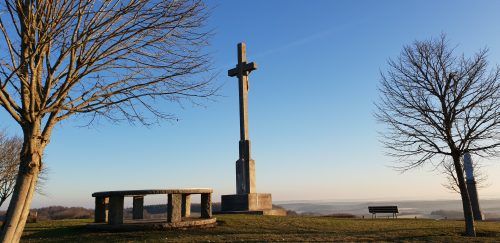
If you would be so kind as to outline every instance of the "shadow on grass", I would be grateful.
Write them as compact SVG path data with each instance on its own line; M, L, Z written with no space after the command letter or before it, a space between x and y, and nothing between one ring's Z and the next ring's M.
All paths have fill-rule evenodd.
M25 234L22 239L29 239L50 238L64 238L68 237L73 238L78 238L93 232L88 230L85 225L77 225L73 226L46 227L42 226L38 227L32 227L25 230Z
M40 225L34 225L26 229L22 239L26 241L45 242L45 241L58 242L109 242L122 241L125 239L132 241L152 240L157 241L163 239L174 237L210 236L214 232L213 230L217 227L185 228L162 230L132 230L124 231L102 230L90 229L85 225L60 226ZM220 235L231 235L237 232L216 232ZM225 224L223 221L219 223Z
M217 226L212 228L193 228L162 230L149 230L118 232L94 230L86 228L86 224L91 221L53 221L34 224L26 228L23 240L34 242L129 242L137 241L142 242L149 241L153 242L170 240L185 241L329 241L426 241L451 242L476 241L499 241L500 231L496 224L488 223L478 225L477 238L462 237L462 225L451 222L419 221L410 220L406 221L378 221L344 220L340 219L324 220L324 218L277 218L234 216L227 216L217 220Z
M500 234L498 232L490 231L484 231L480 232L477 232L476 235L478 237L500 237Z

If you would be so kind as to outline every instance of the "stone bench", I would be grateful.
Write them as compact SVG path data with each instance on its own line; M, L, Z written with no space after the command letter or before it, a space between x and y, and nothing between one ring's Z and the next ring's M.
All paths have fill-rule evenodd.
M110 191L98 192L93 193L91 197L95 197L95 214L94 223L107 223L110 225L119 225L123 224L124 197L133 197L133 219L143 219L144 196L158 194L168 194L167 217L167 222L172 223L181 222L183 217L190 217L191 197L192 194L201 194L201 219L208 219L212 218L211 195L213 191L212 189L204 188L192 188L190 189L165 189L143 190Z

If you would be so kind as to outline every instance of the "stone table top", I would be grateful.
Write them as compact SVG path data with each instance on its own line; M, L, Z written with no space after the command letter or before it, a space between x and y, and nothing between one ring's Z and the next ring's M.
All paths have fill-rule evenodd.
M184 189L156 189L134 190L111 191L108 191L96 192L92 194L92 197L99 197L120 196L137 196L153 194L193 194L212 193L214 189L208 188L186 188Z

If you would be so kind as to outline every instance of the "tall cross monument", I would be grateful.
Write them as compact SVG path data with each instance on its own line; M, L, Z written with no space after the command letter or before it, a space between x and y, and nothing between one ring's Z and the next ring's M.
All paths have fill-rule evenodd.
M247 62L246 53L246 47L245 43L238 43L238 63L235 68L228 70L228 76L238 78L239 104L240 131L239 152L239 158L236 162L236 194L221 196L221 208L222 212L243 212L279 215L286 215L286 211L272 210L272 198L270 193L256 193L255 170L255 162L251 156L251 145L249 137L248 118L248 98L249 84L248 77L251 72L257 69L257 65L253 62Z
M255 163L251 156L251 145L248 132L248 97L249 85L248 76L250 72L257 69L257 65L253 62L247 64L246 53L246 47L245 43L238 43L238 63L235 68L228 70L228 76L238 78L239 102L240 133L239 150L239 158L236 164L236 190L237 194L255 193Z

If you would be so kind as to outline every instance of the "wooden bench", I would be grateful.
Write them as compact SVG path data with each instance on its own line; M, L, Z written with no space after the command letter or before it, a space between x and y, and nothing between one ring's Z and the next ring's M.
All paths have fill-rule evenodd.
M168 194L167 217L167 222L170 223L181 222L183 217L190 217L191 197L192 194L201 194L201 218L206 219L212 218L212 214L211 195L213 191L212 189L204 188L192 188L190 189L164 189L142 190L111 191L97 192L93 193L91 197L95 197L95 214L94 223L107 223L110 225L119 225L123 224L124 197L133 197L133 219L143 219L144 196L155 194Z
M398 207L396 206L370 206L368 207L369 213L373 214L372 215L372 218L377 218L376 215L378 213L392 213L393 218L397 218L397 213L399 213Z

